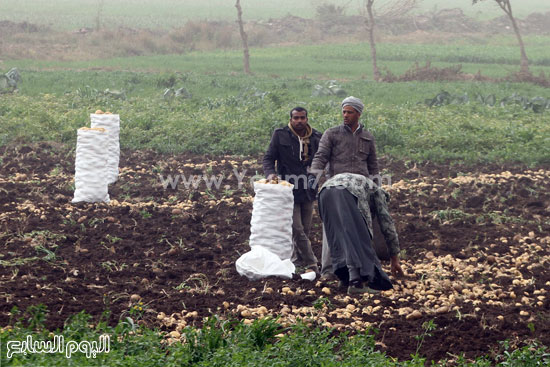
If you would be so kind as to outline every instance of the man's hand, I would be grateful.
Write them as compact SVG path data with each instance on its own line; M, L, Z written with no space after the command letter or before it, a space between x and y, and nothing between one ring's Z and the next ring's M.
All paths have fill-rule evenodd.
M277 174L270 174L267 176L267 180L271 181L277 178L278 178Z
M310 174L317 176L320 176L324 171L323 169L313 168L312 166L308 166L306 169L306 171L309 175Z
M391 272L393 276L399 277L403 277L406 275L401 267L398 255L392 255L390 259Z

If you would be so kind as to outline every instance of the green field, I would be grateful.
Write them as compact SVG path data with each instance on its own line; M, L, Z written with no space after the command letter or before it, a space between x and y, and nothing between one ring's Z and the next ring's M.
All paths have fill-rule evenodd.
M354 44L330 44L320 45L255 48L251 49L251 66L254 73L265 76L302 77L325 79L335 78L351 80L370 79L371 71L369 45L364 43ZM512 37L497 38L492 44L468 44L463 40L442 44L406 44L384 43L378 45L378 54L379 66L387 68L396 74L401 74L416 62L422 64L430 60L434 66L443 67L461 63L464 72L473 73L480 71L484 75L492 77L503 77L516 70L519 63L519 51ZM111 70L152 71L172 71L206 73L215 70L219 73L241 72L242 66L242 52L238 50L218 50L210 52L192 52L181 55L160 55L118 58L102 60L75 61L6 60L0 65L4 70L14 66L23 69L53 70L96 69L107 68ZM550 76L550 48L546 47L550 37L526 37L525 41L528 54L534 73L544 72ZM292 60L292 68L288 64L288 60Z
M550 128L547 122L548 109L539 114L516 104L499 105L501 100L516 94L527 99L538 97L550 99L548 89L529 84L465 82L428 82L376 83L372 81L368 44L321 45L254 48L250 51L253 76L242 74L242 53L238 50L222 50L207 52L192 52L180 55L157 55L84 61L5 60L2 68L18 67L23 78L18 95L2 97L0 101L0 144L6 144L17 138L29 140L52 139L74 144L76 129L84 124L89 113L99 108L118 112L123 116L122 145L130 149L151 148L169 152L181 151L244 154L258 154L264 150L273 129L284 124L288 110L298 104L310 109L312 126L322 130L339 123L339 102L343 96L331 95L314 96L315 86L327 86L333 79L344 90L343 94L359 96L369 105L362 119L375 134L380 151L403 159L480 162L520 162L532 165L550 163ZM497 39L494 46L456 42L445 45L403 44L379 44L379 66L401 75L415 63L422 65L429 60L436 68L461 64L463 72L501 78L516 70L520 58L511 37ZM550 74L550 49L545 47L548 37L527 37L526 42L534 73ZM467 95L468 103L429 108L423 103L443 91L459 96ZM191 98L174 100L162 98L166 88L183 88L190 92ZM496 106L489 106L477 100L491 95L495 97ZM114 99L105 90L124 92L126 100Z
M289 48L270 48L254 50L252 64L257 75L247 76L240 72L240 52L193 53L179 56L157 56L81 62L51 63L35 61L6 63L20 66L24 81L18 95L5 95L0 101L0 144L6 144L15 139L34 140L49 139L74 144L76 129L84 125L88 114L99 108L120 113L124 122L121 137L122 146L129 149L151 148L166 152L189 151L199 153L259 154L264 150L273 129L284 124L289 110L296 105L304 105L310 110L312 126L322 130L340 123L339 102L343 96L312 96L316 85L324 86L333 78L345 90L345 94L361 97L368 105L363 120L376 136L381 152L403 159L478 162L520 162L532 165L550 163L550 128L547 122L548 112L536 113L519 105L489 106L477 102L477 94L486 97L493 94L497 102L514 94L529 98L550 96L547 89L526 84L496 83L440 82L374 83L367 78L369 67L365 60L360 60L360 49L340 49L336 46L328 53L318 46ZM470 103L428 108L423 102L444 90L455 95L468 95ZM168 87L185 88L193 96L189 99L167 100L162 96ZM417 52L414 48L402 53L412 61L387 62L396 71L395 65L410 65ZM126 100L121 100L104 93L107 89L125 92ZM481 67L485 70L492 64L470 64L467 68ZM504 47L501 55L494 53L493 57L507 57ZM293 60L291 67L285 60Z
M187 21L207 19L212 20L233 20L236 15L233 0L209 0L205 2L200 0L123 0L111 1L89 0L58 0L52 1L38 0L5 0L0 3L0 20L8 20L17 22L26 21L38 24L45 24L57 29L74 29L94 26L99 7L102 2L101 18L105 27L169 28L181 26ZM279 18L290 14L305 18L314 18L317 2L310 0L279 0L275 2L268 2L261 0L243 0L242 5L245 19L260 19ZM490 18L503 15L501 11L491 0L473 7L468 0L458 2L450 0L425 0L420 2L417 12L421 13L439 9L461 7L467 15L482 18ZM550 3L545 0L524 0L513 2L515 14L521 18L533 12L543 12L550 11ZM359 11L362 1L337 0L328 0L324 2L346 7L347 14L351 15Z
M152 55L91 60L87 61L0 60L0 74L17 66L23 79L16 94L0 94L0 148L46 140L65 144L69 149L76 147L76 129L89 124L89 114L100 108L121 115L121 146L123 150L152 149L166 153L188 152L211 155L228 154L260 157L267 147L272 131L288 122L288 111L299 104L309 109L310 124L321 131L341 123L340 102L347 94L359 97L367 104L361 120L375 136L380 155L412 163L430 161L454 165L498 164L543 167L550 166L550 89L531 84L505 82L428 82L376 83L372 79L369 49L366 43L251 48L251 75L243 75L241 50L194 51L175 55ZM397 362L377 352L370 330L353 338L323 330L311 330L298 323L274 344L274 324L271 320L258 321L249 327L234 321L223 326L215 319L202 330L187 328L185 337L197 342L166 346L158 332L123 319L114 327L101 322L91 328L88 316L82 313L67 321L63 334L68 338L97 340L100 333L107 332L116 337L109 358L67 360L63 355L51 357L38 354L13 361L12 365L65 365L196 366L343 366L425 366L422 356L411 356L411 361ZM458 38L445 44L383 43L378 45L379 66L401 75L415 63L422 65L427 61L439 68L461 64L463 72L501 79L518 70L519 54L514 36L498 36L487 38ZM234 19L233 1L211 0L206 8L200 0L120 0L104 3L102 18L105 25L159 28L168 28L184 24L189 19ZM46 24L59 29L71 29L94 25L98 0L56 1L5 0L0 3L0 19ZM247 19L285 16L289 12L302 17L312 17L315 2L308 0L280 1L242 0ZM501 362L500 366L542 365L548 362L548 347L532 345L492 358ZM528 36L525 41L533 72L550 75L550 37ZM41 322L44 311L36 309L17 322L15 329L0 328L0 344L12 338L22 339L29 333L49 334ZM493 4L482 4L472 8L470 0L459 4L470 15L483 18L502 15ZM515 11L519 17L534 11L550 11L549 0L525 0ZM424 0L421 11L457 6L455 1ZM449 92L453 98L450 104L430 107L426 104L443 91ZM339 95L316 95L314 91L335 83L346 92ZM165 92L183 87L191 95L187 98L165 98ZM457 366L490 366L490 360L480 357L477 362L456 361ZM348 13L362 1L335 0L331 3L348 4ZM512 96L519 103L507 103L505 99ZM542 100L548 107L538 108Z

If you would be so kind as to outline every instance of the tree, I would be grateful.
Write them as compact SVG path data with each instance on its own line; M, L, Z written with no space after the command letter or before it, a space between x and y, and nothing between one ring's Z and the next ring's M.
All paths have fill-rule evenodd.
M237 15L239 27L240 35L242 40L243 46L243 51L244 57L243 55L244 72L247 74L251 74L249 62L248 37L244 29L244 26L242 18L242 9L240 4L240 0L236 0L235 6L237 9Z
M368 34L368 39L370 47L373 72L373 79L380 82L381 78L377 63L377 56L374 32L375 28L375 12L373 8L375 0L365 0L364 5L366 12L363 12L366 27ZM394 0L393 2L387 3L385 7L379 9L378 16L391 18L399 16L402 16L412 10L416 5L417 0Z
M99 31L101 28L101 21L103 8L104 4L104 0L98 0L98 5L96 17L95 21L96 23L96 31Z
M365 5L367 13L365 19L365 25L367 29L368 33L368 39L370 47L373 72L373 77L375 81L379 81L381 79L379 70L377 64L376 47L374 35L374 31L375 25L373 9L374 0L366 0Z
M516 35L520 48L521 56L520 73L530 74L529 67L529 63L525 48L520 32L519 28L513 15L512 9L511 5L510 0L494 0L499 6L506 14L509 18L512 24L513 29ZM485 0L473 0L473 5Z

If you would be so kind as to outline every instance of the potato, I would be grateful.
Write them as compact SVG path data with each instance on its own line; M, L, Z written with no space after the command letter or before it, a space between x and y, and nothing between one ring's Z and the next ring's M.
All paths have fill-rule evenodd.
M182 336L181 335L178 331L173 331L169 333L169 335L171 338L178 339Z
M251 316L252 315L250 311L248 310L244 310L241 312L241 316L243 317L247 317L246 318Z
M414 320L418 319L422 317L422 313L418 310L414 310L413 312L409 313L406 317L407 320Z
M141 296L137 294L132 294L130 297L130 301L133 302L137 302L141 300Z
M354 310L356 309L355 305L351 304L349 304L346 306L346 310L350 312L356 311Z

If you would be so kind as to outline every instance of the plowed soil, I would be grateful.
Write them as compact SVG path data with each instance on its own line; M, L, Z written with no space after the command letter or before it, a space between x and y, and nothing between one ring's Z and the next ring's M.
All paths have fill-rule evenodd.
M453 359L462 353L469 359L502 351L499 341L509 340L513 346L536 340L550 346L550 167L489 166L465 167L429 163L415 164L385 158L379 163L392 178L390 207L399 233L407 277L395 280L395 290L375 295L350 297L333 281L284 280L275 277L253 282L235 272L235 260L249 250L248 243L253 193L249 178L261 169L257 157L210 157L185 154L169 156L147 151L122 151L119 180L109 187L111 203L73 204L74 151L54 144L14 145L0 149L0 326L9 325L12 306L23 310L32 305L45 304L49 311L46 323L49 329L61 328L68 317L85 309L96 321L104 310L110 309L113 324L139 301L145 310L141 322L168 332L186 325L200 326L204 317L214 314L252 320L263 315L280 316L282 325L292 324L298 317L312 324L343 330L377 329L377 346L391 356L407 360L416 350L426 322L432 320L437 326L426 336L419 353L430 360ZM221 187L208 189L203 181L196 189L182 184L164 189L161 181L169 175L224 176ZM315 215L312 242L320 259L321 242L320 219ZM236 174L245 176L244 185L239 188Z

